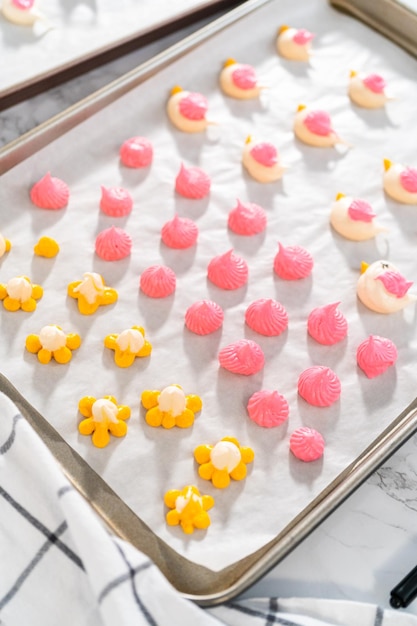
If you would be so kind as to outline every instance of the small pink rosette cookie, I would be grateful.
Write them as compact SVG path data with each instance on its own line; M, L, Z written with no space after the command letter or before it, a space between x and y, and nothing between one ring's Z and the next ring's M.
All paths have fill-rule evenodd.
M124 166L137 169L147 167L152 163L153 157L153 147L150 140L141 136L135 136L128 139L121 145L119 153L121 162Z
M251 303L248 307L245 313L245 320L248 326L260 334L267 336L276 336L281 334L288 326L288 315L286 310L282 304L272 299L260 299Z
M324 366L313 366L301 372L298 382L298 391L300 395L305 401L314 406L321 407L327 407L331 405L339 399L341 392L341 384L339 379L335 372L329 368Z
M301 427L293 432L290 438L289 446L291 451L297 459L306 462L311 462L319 459L323 456L325 444L324 440L321 434L314 429L307 427Z
M153 265L144 270L140 278L140 288L148 297L157 298L163 298L169 296L175 291L176 285L176 277L174 271L168 267L160 265Z
M98 256L104 260L109 261L115 261L120 260L130 255L132 246L132 240L129 234L122 229L113 226L100 232L96 239L95 246L95 250Z
M224 314L222 308L215 302L208 300L202 300L194 303L187 309L185 316L185 324L188 329L198 335L206 335L216 331L223 325Z
M102 185L101 189L100 210L107 215L114 217L120 217L128 215L132 211L133 205L133 200L130 193L126 189L119 187L113 187L107 188Z
M382 374L390 367L396 363L398 355L397 349L394 343L390 339L375 335L371 335L359 345L357 349L357 361L358 365L364 372L368 378L373 378Z
M309 334L319 343L325 345L333 345L341 341L346 337L348 330L348 324L346 319L342 312L338 309L340 302L335 302L312 310L308 317L307 326Z
M177 213L173 219L165 223L161 231L161 238L165 245L174 249L186 249L195 245L198 237L198 227L191 219L178 217Z
M267 222L267 218L265 210L260 206L254 203L243 203L239 200L237 200L237 206L229 213L228 220L228 227L235 233L239 235L248 236L259 234L265 230Z
M289 413L289 406L287 401L284 396L275 391L265 390L261 390L253 394L248 400L247 408L250 419L260 426L266 428L270 428L278 426L284 423L288 419Z
M211 180L207 173L198 167L185 167L182 163L175 182L175 191L183 197L191 199L201 199L205 197L209 194L211 186Z
M230 250L224 254L214 257L210 262L208 266L208 277L211 282L221 289L230 290L238 289L246 284L248 279L248 267L246 261L242 258L236 255Z
M274 259L274 271L279 277L285 280L297 280L308 277L312 271L314 263L313 258L309 252L304 248L298 245L285 247L280 243L278 243L278 252Z
M258 372L263 368L265 360L263 351L256 342L244 339L230 344L221 349L218 356L220 366L233 373L249 376Z
M30 194L31 201L38 207L43 209L56 210L66 207L68 203L70 194L68 186L64 181L58 178L54 177L53 178L49 172L36 183L35 183L31 189Z

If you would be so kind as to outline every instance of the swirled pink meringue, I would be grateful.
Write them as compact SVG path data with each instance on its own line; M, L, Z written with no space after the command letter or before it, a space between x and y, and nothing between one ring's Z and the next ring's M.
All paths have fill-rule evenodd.
M65 182L58 178L51 176L50 171L46 175L33 185L30 192L30 196L31 200L37 207L46 209L55 210L61 209L67 206L70 194L68 186Z
M190 92L179 101L179 110L182 116L190 120L194 120L195 121L204 119L206 115L208 108L208 102L205 96L200 93Z
M354 199L348 208L348 215L352 220L357 221L362 221L367 223L371 223L376 214L369 203L363 200L359 199Z
M95 242L95 250L98 256L107 261L114 261L122 259L130 255L132 244L132 238L122 229L113 226L99 233Z
M261 142L256 144L251 148L250 153L254 160L266 167L272 167L276 165L278 161L278 152L275 146L268 142Z
M263 208L256 204L252 203L243 203L237 200L237 206L229 213L228 220L228 225L231 230L237 234L247 236L251 236L260 233L265 229L267 221L266 213Z
M18 9L25 10L30 10L33 6L35 2L35 0L12 0L12 2Z
M133 200L130 194L126 189L119 187L113 187L107 188L102 185L101 192L100 209L107 215L114 217L120 217L128 215L132 211L133 205Z
M308 317L307 326L309 334L319 343L325 345L333 345L344 339L348 331L348 324L346 318L338 308L339 302L335 302L312 310Z
M175 182L175 191L186 198L195 199L201 199L205 197L209 194L211 185L211 179L201 168L193 167L186 168L182 163Z
M145 269L140 278L140 289L148 296L154 298L163 298L169 296L175 291L176 285L176 277L174 271L168 267L160 265L154 265Z
M382 76L375 74L371 74L367 76L362 81L367 88L374 93L379 94L383 93L386 86L386 83Z
M247 408L250 419L259 425L265 428L270 428L278 426L282 424L288 419L289 413L289 406L287 401L284 396L275 391L265 390L261 390L253 394L248 400Z
M281 334L288 326L288 315L283 305L272 299L258 299L249 305L245 313L245 320L248 326L260 334L267 336L276 336Z
M407 281L404 276L397 271L393 270L388 270L376 276L375 280L379 280L384 286L387 292L391 294L396 296L397 298L401 298L405 296L410 288L414 283L411 281Z
M364 372L368 378L373 378L382 374L390 367L396 363L398 354L395 344L390 339L375 335L370 335L367 339L360 344L357 349L357 361L358 365Z
M309 111L304 120L304 123L309 131L314 134L321 136L327 136L333 132L332 126L331 119L327 112L320 110Z
M313 366L301 372L298 382L298 392L302 398L312 405L320 407L325 407L329 406L339 399L341 391L341 384L339 378L330 368L323 366Z
M224 254L215 257L209 262L208 269L208 277L210 281L220 288L227 290L234 290L246 284L248 279L248 266L244 259L234 254L232 249Z
M305 45L305 44L310 42L314 38L314 34L309 31L305 29L298 29L294 35L293 40L296 44L301 45Z
M164 244L171 248L178 249L185 249L191 247L196 243L198 236L198 227L191 219L178 217L177 213L173 219L165 223L161 231L161 237Z
M400 174L400 180L401 184L405 190L411 193L417 193L417 169L412 168L407 166Z
M232 79L235 85L241 89L245 90L254 89L257 85L257 78L256 73L254 69L251 65L241 64L232 73Z
M278 243L278 252L274 260L274 272L281 278L287 280L296 280L304 278L310 275L314 264L313 258L307 250L300 246L291 246L285 247L280 243Z
M243 339L228 345L220 350L218 357L220 366L233 373L245 375L251 375L256 373L263 368L265 359L263 352L259 345L255 341Z
M130 168L143 168L149 166L153 159L153 146L149 139L141 136L135 136L124 141L120 148L119 155L120 153L120 159L123 165Z
M323 456L325 444L324 440L321 434L314 429L307 427L301 427L293 432L290 438L289 446L291 451L297 459L306 462L311 462L317 460Z
M188 329L198 335L207 335L217 330L222 326L224 315L222 308L215 302L208 300L194 302L187 310L185 316L185 323Z

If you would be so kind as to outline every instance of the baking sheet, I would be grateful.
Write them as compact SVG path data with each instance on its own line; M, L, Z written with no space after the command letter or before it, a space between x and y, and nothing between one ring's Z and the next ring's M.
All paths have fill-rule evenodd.
M36 83L54 78L56 84L57 76L82 64L85 66L93 61L97 64L100 56L103 61L118 48L118 55L128 50L127 46L133 42L137 47L147 37L174 23L200 15L204 12L211 13L223 4L220 0L177 0L173 3L169 0L120 0L116 3L109 0L39 0L38 7L45 19L37 21L33 27L15 25L6 20L0 10L0 53L2 60L2 68L0 74L0 99L5 99L8 95L8 103L20 90L36 87Z
M33 315L2 311L1 363L3 373L148 525L178 553L215 571L230 565L268 543L352 462L415 396L413 364L416 354L414 306L397 315L381 316L367 311L356 301L355 288L361 261L389 257L411 281L416 273L413 251L417 225L415 209L386 200L381 189L383 156L411 164L414 156L408 140L416 87L414 80L416 62L377 34L317 0L301 10L289 2L269 2L162 71L4 175L1 190L1 230L15 245L1 263L1 281L23 272L44 286L45 294ZM192 460L192 449L200 443L212 443L229 434L255 449L256 458L245 483L235 483L221 494L199 478ZM101 184L126 186L135 198L135 212L120 224L134 237L134 250L129 260L110 265L94 257L94 238L98 231L112 222L98 210ZM142 389L160 388L174 382L203 397L203 410L190 431L163 431L147 428L138 402ZM133 408L127 437L103 450L94 449L88 439L77 435L77 402L84 395L100 396L109 392ZM331 204L338 191L365 198L373 204L389 233L372 243L360 244L343 241L331 231L327 221ZM190 538L164 524L163 492L193 481L217 499L209 531ZM217 136L185 136L172 129L165 117L164 104L173 82L208 95L211 119L219 121ZM296 143L291 130L293 114L301 100L327 109L333 116L335 128L354 148L320 151ZM248 133L275 139L289 168L282 182L265 187L249 180L240 165L240 153ZM24 350L25 337L50 322L81 333L83 344L68 366L43 366ZM261 103L228 101L217 89L217 75L224 59L230 56L254 64L269 90ZM298 398L295 385L300 371L314 363L332 366L343 381L341 401L328 409L313 409ZM82 318L66 295L66 285L88 271L100 271L108 284L119 289L119 302L90 318ZM350 68L383 72L397 98L383 111L360 111L352 106L346 97L346 81ZM154 347L152 356L124 372L116 369L112 356L101 346L105 335L142 322ZM338 299L350 325L348 339L332 349L316 345L306 336L306 318L312 307ZM257 340L268 357L263 373L249 378L239 378L217 368L217 348L244 336ZM370 381L356 368L355 347L371 332L392 338L400 349L398 365L379 379ZM250 277L247 289L224 294L206 282L206 266L211 257L232 247L249 261ZM315 56L308 67L293 66L274 55L275 30L283 20L317 32ZM244 310L256 297L275 297L287 307L290 321L288 332L277 338L261 338L244 326ZM245 409L249 395L260 388L278 389L290 402L290 421L285 427L266 432L248 420ZM312 278L295 284L279 280L271 270L278 242L305 245L317 260ZM48 170L68 181L72 194L68 209L52 214L30 206L28 188ZM183 315L189 303L210 296L226 309L224 328L212 337L193 337L183 326ZM269 214L266 234L249 240L232 235L226 229L227 215L238 198L263 204ZM214 180L209 202L184 201L174 195L173 184L181 161L206 168ZM151 301L138 292L139 275L146 266L163 261L177 271L178 284L175 296L163 301ZM323 461L310 465L298 463L287 451L290 431L305 424L318 428L328 443ZM201 233L196 250L175 252L160 245L160 228L175 213L196 219ZM120 167L117 154L121 141L134 134L147 134L155 144L155 160L149 172L130 172ZM63 250L53 262L32 257L32 248L40 233L57 237ZM279 6L281 19L273 24Z

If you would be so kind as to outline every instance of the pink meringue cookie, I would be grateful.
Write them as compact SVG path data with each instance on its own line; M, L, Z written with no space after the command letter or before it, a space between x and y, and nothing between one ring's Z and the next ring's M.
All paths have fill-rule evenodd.
M119 187L113 187L107 188L102 185L101 192L100 209L107 215L114 217L120 217L128 215L132 211L133 205L133 200L130 194L126 189Z
M309 315L307 323L308 333L319 343L325 345L334 345L346 337L348 329L348 324L346 319L339 309L337 308L340 302L337 302L313 309Z
M161 237L164 244L171 248L178 249L185 249L191 247L196 243L198 236L198 227L191 219L178 217L177 213L173 219L165 223L161 231Z
M330 368L323 366L313 366L301 372L298 382L298 391L301 397L310 404L319 407L328 407L339 399L341 391L341 384L339 378Z
M376 94L383 94L386 87L386 83L385 79L381 76L377 74L370 74L363 78L363 82L366 87L371 91Z
M257 343L251 340L244 339L230 344L220 350L218 357L220 366L233 373L240 374L248 376L256 373L263 368L265 360L263 351Z
M107 261L113 261L120 260L130 255L132 245L132 241L130 236L122 229L113 226L100 232L96 239L95 246L95 250L98 256Z
M169 296L175 291L176 285L176 277L174 271L168 267L160 265L154 265L145 269L140 278L140 288L148 297L157 298L163 298Z
M288 316L286 311L282 304L272 299L260 299L251 303L248 307L245 313L245 320L248 326L260 334L267 336L276 336L281 334L288 326Z
M270 428L278 426L282 424L288 419L289 413L289 406L287 401L284 396L275 391L265 390L261 390L253 394L248 400L247 408L250 419L259 425L265 428Z
M399 177L402 185L407 192L412 193L417 193L417 169L409 167L407 167L400 173Z
M208 266L208 277L210 281L220 288L227 290L232 290L237 289L245 285L248 279L248 266L244 259L238 256L233 254L233 250L230 250L224 254L214 257L210 262Z
M208 108L208 103L207 99L203 94L196 92L190 92L182 98L179 102L179 110L182 116L190 120L196 121L197 120L203 120L207 114Z
M191 199L201 199L205 197L209 194L211 185L211 179L201 168L193 167L186 168L182 163L175 182L175 191L184 197Z
M310 275L314 264L313 258L309 252L299 245L285 247L280 243L278 243L278 252L274 260L274 272L281 278L287 280L296 280L304 278Z
M70 194L68 186L65 182L58 178L54 177L53 178L49 172L36 183L35 183L31 189L30 194L31 201L38 207L43 209L56 210L66 207L68 203Z
M151 142L147 138L140 136L135 136L124 141L120 148L120 159L123 165L130 168L143 168L149 166L153 159L153 147Z
M307 427L301 427L293 432L290 438L289 446L291 451L297 459L306 462L311 462L317 460L323 456L325 444L324 440L321 434L314 429Z
M395 344L390 339L375 335L370 335L367 339L360 344L357 349L357 361L358 365L364 372L368 378L373 378L382 374L390 367L396 363L398 354Z
M194 302L187 310L185 316L185 323L188 329L198 335L207 335L217 330L222 326L224 315L222 308L215 302L208 300Z
M261 232L265 229L267 221L266 213L263 208L256 204L252 203L243 203L237 200L237 206L229 213L228 220L228 227L234 232L239 235L250 236L255 235Z

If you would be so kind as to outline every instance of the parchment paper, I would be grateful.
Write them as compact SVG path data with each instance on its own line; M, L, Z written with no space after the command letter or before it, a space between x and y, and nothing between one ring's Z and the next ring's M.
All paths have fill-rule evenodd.
M415 253L417 208L401 206L385 197L382 189L383 157L415 166L416 61L374 32L319 0L303 3L281 0L269 3L221 33L4 175L0 184L1 232L12 241L13 248L0 262L1 283L24 273L46 291L34 314L1 312L0 360L3 373L154 531L183 556L217 571L254 551L275 536L395 418L416 395L416 331L415 306L388 317L368 311L357 301L356 286L361 262L389 258L409 280L417 280ZM256 457L246 479L220 492L198 477L192 449L200 443L214 443L226 435L236 436L242 444L254 447ZM144 389L160 389L173 382L202 397L204 406L191 429L166 431L147 427L139 400ZM103 449L94 448L89 438L78 435L78 400L85 395L99 397L110 393L132 409L127 436ZM348 242L332 231L329 222L330 207L338 191L368 200L389 232L368 243ZM215 497L211 528L190 537L165 525L164 492L191 483ZM164 113L168 92L174 84L208 95L210 118L219 124L206 135L185 135L172 128ZM299 102L328 110L336 129L353 148L317 149L300 144L292 134L293 117ZM79 332L84 342L68 365L42 365L25 350L25 337L54 322L68 332ZM288 169L281 182L264 186L249 179L241 165L241 152L247 134L275 142ZM222 62L229 56L254 65L267 88L261 102L236 102L221 95L217 81ZM297 382L300 372L316 363L334 368L343 383L340 401L328 408L313 408L297 396ZM119 293L119 302L88 317L80 316L75 301L66 297L67 283L80 279L85 271L98 271ZM382 73L396 98L382 110L366 111L352 105L345 92L350 69ZM319 345L307 335L306 322L311 309L337 300L350 325L347 339L331 348ZM106 334L121 331L134 324L142 324L154 348L150 358L138 359L127 371L116 368L112 352L102 346ZM371 381L356 366L356 347L371 333L386 336L396 343L399 353L397 366ZM218 367L218 349L244 337L256 340L267 357L263 372L251 377L233 375ZM277 299L288 309L289 329L277 338L263 338L244 325L244 313L249 303L260 297ZM277 389L290 403L289 423L276 429L263 429L250 421L245 410L249 396L259 389ZM206 267L211 258L232 248L249 262L249 285L234 292L221 291L206 280ZM275 52L275 33L282 22L316 32L312 63L299 65L280 59ZM315 264L311 278L293 282L281 281L272 270L278 240L285 245L301 244L313 253ZM184 312L193 301L211 297L225 309L224 328L207 337L195 336L184 327ZM45 211L32 206L27 192L47 170L70 184L70 205L63 211ZM252 238L239 237L227 230L227 215L238 199L262 204L268 215L267 232ZM93 252L96 233L112 224L126 228L134 242L131 258L115 263L102 262ZM160 227L176 213L194 219L201 231L196 247L181 252L168 249L160 242ZM178 275L175 295L161 301L147 298L138 289L140 273L153 263L170 265ZM318 429L327 441L323 459L308 465L294 459L288 449L290 432L304 424ZM213 179L209 200L184 200L174 193L174 181L181 163L203 167ZM123 140L138 133L151 138L156 156L149 171L131 171L119 165L118 150ZM128 218L112 219L99 212L100 186L124 185L134 196L134 210ZM55 260L33 257L33 246L42 233L57 238L62 250Z
M40 0L37 6L46 20L38 20L33 27L22 26L13 24L4 18L0 10L0 53L2 61L0 75L0 93L47 73L63 69L101 51L143 34L191 12L210 5L210 0L135 0Z

